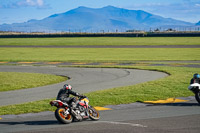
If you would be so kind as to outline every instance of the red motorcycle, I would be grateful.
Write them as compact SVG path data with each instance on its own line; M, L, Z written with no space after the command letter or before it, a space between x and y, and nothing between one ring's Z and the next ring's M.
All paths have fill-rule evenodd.
M81 98L77 99L76 106L77 104L76 108L72 108L70 105L59 100L55 100L50 102L51 107L52 106L56 106L57 108L55 112L55 116L58 121L64 124L68 124L72 122L73 121L81 121L87 119L95 120L99 120L100 116L99 112L93 107L88 104L89 103L89 99L87 97L85 98Z

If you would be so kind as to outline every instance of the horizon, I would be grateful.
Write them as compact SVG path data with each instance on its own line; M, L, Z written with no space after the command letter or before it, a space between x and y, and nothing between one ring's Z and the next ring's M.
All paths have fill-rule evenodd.
M54 0L1 0L0 7L0 24L7 24L27 22L29 20L33 19L40 20L47 17L51 16L51 15L63 13L82 6L84 7L93 8L102 8L108 6L114 6L114 7L126 9L131 10L142 10L144 11L152 14L161 16L165 18L170 18L183 21L194 23L196 23L200 21L200 0L175 0L177 1L171 0L166 1L158 0L146 0L134 1L134 2L130 0L108 0L110 1L104 0L96 0L96 3L92 0L85 0L83 1L79 0L73 1L75 0L60 0L55 2Z

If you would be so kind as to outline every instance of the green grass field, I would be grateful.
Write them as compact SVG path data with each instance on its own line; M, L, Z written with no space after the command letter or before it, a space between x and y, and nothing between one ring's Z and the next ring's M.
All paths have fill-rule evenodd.
M64 38L0 38L0 45L29 45L34 46L32 45L38 46L53 45L57 46L68 45L200 45L200 37L68 37Z
M17 90L22 89L32 88L40 86L44 86L46 85L58 83L67 80L67 77L63 77L54 75L47 74L29 73L11 72L0 72L0 92L5 91Z
M8 62L17 61L23 61L44 62L52 61L71 62L124 62L145 61L172 60L199 60L199 54L200 48L0 48L0 61L10 61Z

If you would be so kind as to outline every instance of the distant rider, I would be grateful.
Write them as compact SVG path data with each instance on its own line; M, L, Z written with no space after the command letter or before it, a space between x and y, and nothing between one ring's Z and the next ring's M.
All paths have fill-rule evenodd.
M196 72L193 76L193 77L190 82L190 84L199 83L200 85L200 75L197 73Z
M59 90L57 97L57 100L60 100L66 103L67 103L73 107L71 108L76 108L76 98L74 97L69 97L70 95L71 94L75 96L82 97L84 98L85 96L79 94L79 93L72 91L72 86L67 84L65 84L61 90L60 88L60 92Z

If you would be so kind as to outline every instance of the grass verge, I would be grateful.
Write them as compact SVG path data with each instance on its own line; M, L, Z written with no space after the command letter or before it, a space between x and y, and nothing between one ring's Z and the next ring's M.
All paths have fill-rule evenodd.
M126 104L138 101L143 102L143 101L156 100L165 99L173 97L180 97L180 96L184 97L194 95L187 88L189 84L191 78L194 73L199 71L200 69L198 68L175 67L169 67L165 66L160 67L148 66L136 66L132 67L133 66L127 68L132 68L148 70L162 71L170 74L170 76L154 81L151 81L131 86L122 87L118 88L114 88L106 90L96 91L98 92L92 92L86 95L91 99L91 104L97 106L95 105L102 106L109 105Z
M55 45L53 46L70 45L199 45L200 39L200 37L67 37L63 38L11 38L13 39L7 38L0 38L0 45L19 45L24 46L22 45L36 46Z
M0 92L5 91L17 90L21 89L32 88L47 85L61 82L67 80L67 77L63 77L54 75L46 74L33 73L29 73L11 72L0 72Z
M195 60L199 60L199 54L200 48L166 48L112 48L1 48L0 51L0 61L17 62L17 61L44 62L119 62L150 61L157 61L161 60L163 61L167 61L171 60L172 61L177 60L181 61L182 60L189 60L193 61Z
M176 67L172 67L164 66L160 67L156 66L114 66L118 68L142 69L166 72L170 74L170 76L154 81L150 81L148 82L130 86L115 88L104 90L89 93L85 94L89 97L91 105L96 106L114 105L119 104L126 104L138 101L156 100L160 99L164 99L172 97L178 97L182 96L184 97L193 95L187 88L188 85L191 77L195 73L200 71L200 68L196 68ZM11 114L33 113L44 111L52 111L56 109L54 107L49 106L49 101L54 99L47 99L45 100L16 105L6 106L4 106L0 107L0 115Z

